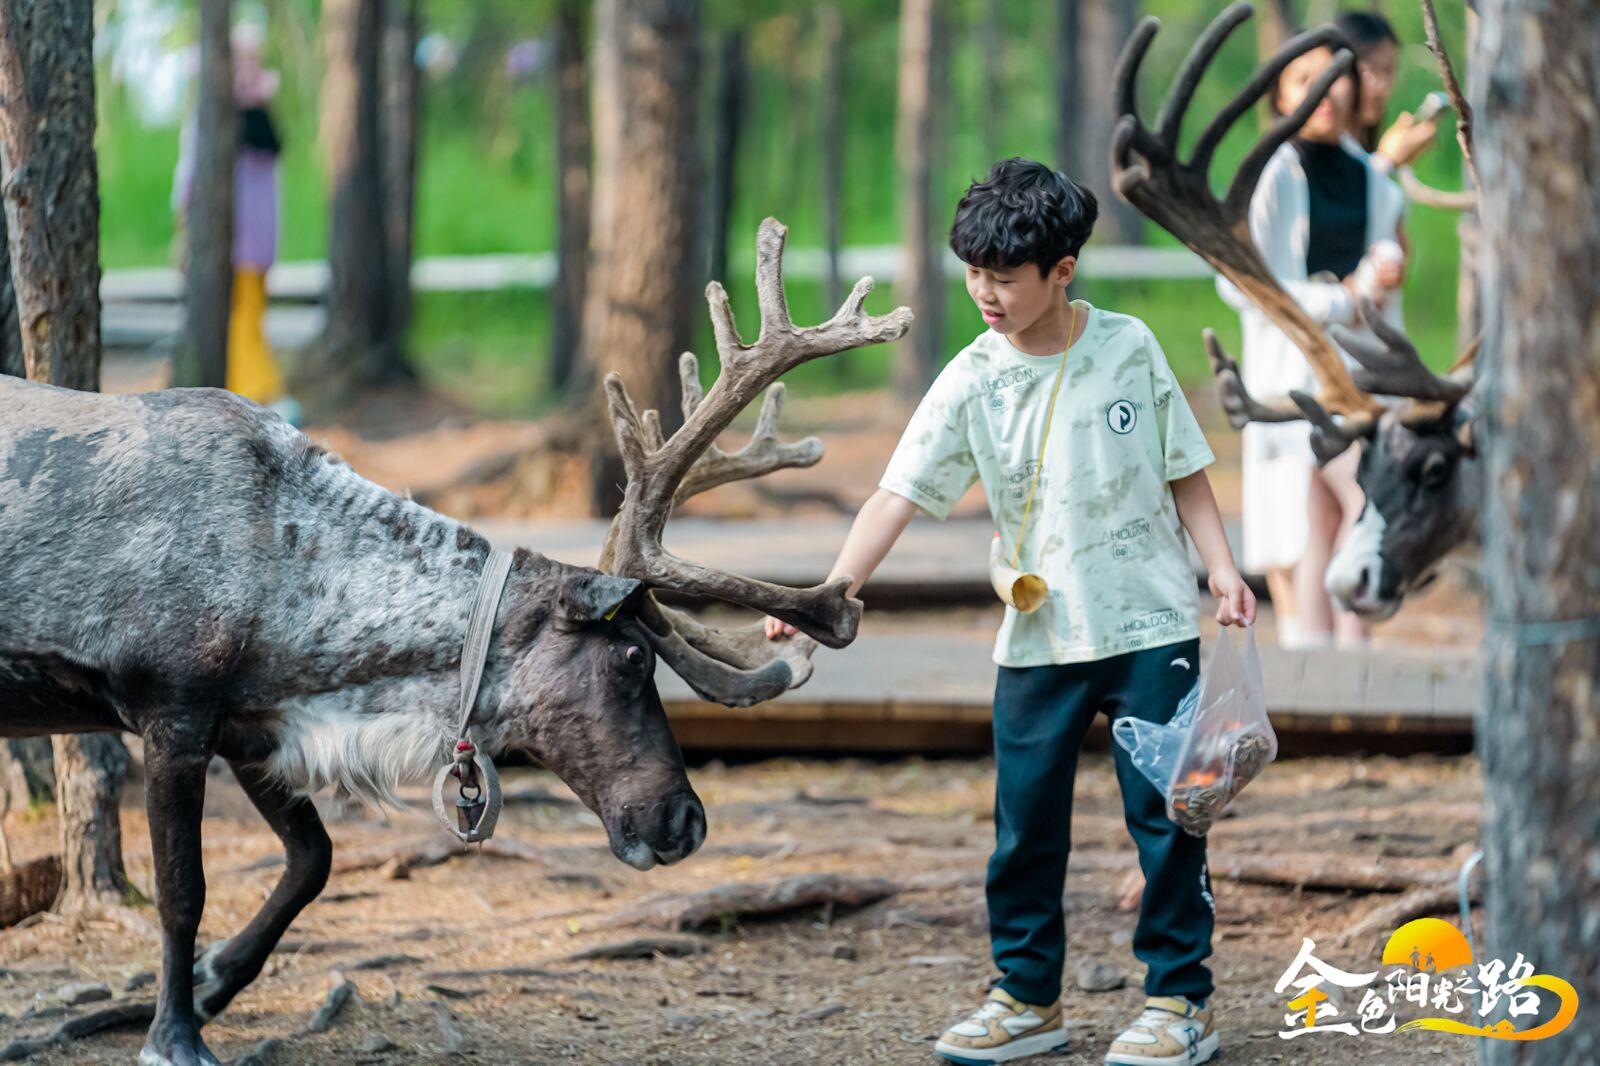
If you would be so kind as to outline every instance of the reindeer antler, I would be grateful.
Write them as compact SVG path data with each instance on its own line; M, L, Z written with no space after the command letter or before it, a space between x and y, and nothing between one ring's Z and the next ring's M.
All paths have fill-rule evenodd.
M848 595L850 577L807 588L781 586L706 567L675 556L662 547L662 532L674 506L691 496L730 481L759 476L776 469L812 465L821 458L822 444L814 438L787 444L776 439L776 423L784 393L779 377L809 360L901 337L911 325L912 313L903 306L884 316L867 315L863 305L873 281L862 278L833 318L815 327L799 328L789 316L780 268L787 229L769 217L758 232L756 277L761 326L758 338L747 346L739 335L724 288L713 280L706 290L722 370L709 392L700 392L697 360L688 352L680 360L685 422L677 432L664 441L657 412L638 413L616 373L605 378L609 409L628 479L623 503L609 530L599 567L606 571L636 578L650 587L747 606L791 624L828 647L842 647L855 637L862 604ZM653 634L658 652L701 696L733 706L769 699L809 677L809 640L766 641L759 624L737 629L712 628L648 599L639 616ZM762 390L768 390L753 437L744 449L730 454L716 448L716 439Z
M1338 33L1330 26L1296 36L1275 52L1203 130L1187 163L1176 157L1181 126L1200 79L1227 37L1254 12L1249 3L1236 3L1214 19L1187 55L1152 133L1137 115L1136 80L1141 63L1160 25L1152 16L1142 20L1125 46L1115 71L1120 118L1112 142L1112 181L1118 193L1208 261L1268 316L1307 357L1320 386L1317 396L1293 392L1288 399L1259 400L1248 393L1238 369L1209 329L1203 336L1225 412L1236 430L1249 422L1284 422L1307 418L1313 423L1313 450L1324 463L1373 430L1384 410L1372 394L1410 397L1400 417L1409 423L1438 418L1469 391L1471 383L1430 373L1404 334L1384 321L1373 303L1363 297L1359 305L1377 340L1335 325L1331 338L1283 288L1262 259L1248 229L1248 210L1257 183L1272 154L1304 124L1333 83L1350 69L1354 57L1343 49L1313 84L1295 111L1276 120L1247 154L1222 199L1211 193L1208 176L1213 154L1234 123L1251 109L1290 61L1313 49L1337 44ZM1347 370L1335 340L1363 366L1354 376Z
M1320 384L1319 402L1331 411L1358 421L1374 421L1383 408L1354 384L1329 337L1278 283L1254 244L1248 229L1249 204L1260 176L1273 154L1308 118L1334 81L1348 71L1354 59L1346 50L1319 77L1295 111L1276 120L1245 157L1222 199L1211 193L1208 176L1213 154L1235 122L1249 111L1287 65L1303 53L1338 41L1331 27L1300 34L1282 46L1255 73L1248 84L1222 108L1202 132L1187 163L1177 157L1180 129L1201 77L1230 33L1254 13L1250 3L1236 3L1215 19L1192 47L1160 112L1154 133L1142 124L1137 113L1135 78L1160 24L1153 16L1142 19L1120 56L1115 74L1119 117L1112 144L1112 180L1117 192L1203 257L1259 307L1304 352ZM1236 373L1222 378L1225 405L1263 421L1287 421L1301 417L1300 411L1282 401L1265 405L1248 397Z

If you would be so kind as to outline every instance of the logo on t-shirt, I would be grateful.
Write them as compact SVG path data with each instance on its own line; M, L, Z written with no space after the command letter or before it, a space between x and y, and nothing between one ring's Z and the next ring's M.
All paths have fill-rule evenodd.
M1137 421L1137 409L1133 403L1125 399L1114 401L1107 409L1107 421L1110 428L1119 435L1131 432Z

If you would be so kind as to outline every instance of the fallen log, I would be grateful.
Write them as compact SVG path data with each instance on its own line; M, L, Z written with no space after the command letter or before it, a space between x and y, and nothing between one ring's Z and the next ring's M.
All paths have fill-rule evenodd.
M1458 916L1459 904L1459 891L1456 885L1447 883L1418 887L1379 907L1338 935L1337 939L1347 942L1370 936L1387 936L1400 926L1413 919L1445 913ZM1473 886L1469 891L1469 903L1480 903L1480 890Z
M1455 875L1453 869L1436 863L1427 864L1396 859L1381 863L1365 862L1320 855L1296 854L1284 856L1214 855L1207 858L1212 879L1312 890L1402 893L1424 884L1436 884L1448 881Z
M659 955L671 958L679 958L702 954L711 949L705 941L687 937L666 937L642 937L614 943L596 945L570 954L557 961L577 961L627 959L649 959Z
M42 1036L17 1038L0 1048L0 1062L18 1061L82 1038L115 1028L146 1026L154 1019L155 1005L153 1000L124 1003L66 1020L50 1033Z
M897 894L900 886L886 879L836 874L804 874L775 881L730 883L689 894L668 896L615 915L604 917L587 926L591 929L618 928L642 925L652 925L675 930L686 930L748 917L768 917L814 907L860 907Z
M411 870L440 865L458 858L481 857L527 861L542 861L533 845L510 838L496 838L470 847L440 834L397 847L368 849L334 864L332 874L340 875L387 867L392 878L403 879Z

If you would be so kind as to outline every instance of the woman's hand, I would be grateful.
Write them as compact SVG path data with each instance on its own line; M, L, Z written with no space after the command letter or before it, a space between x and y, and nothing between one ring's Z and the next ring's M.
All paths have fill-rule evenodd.
M1247 626L1253 624L1256 613L1256 599L1237 569L1211 572L1208 582L1209 589L1218 602L1216 618L1221 625Z
M1433 118L1419 123L1410 112L1402 112L1381 138L1375 153L1385 156L1395 167L1409 165L1429 147L1437 134L1437 123Z
M767 639L772 640L787 638L793 636L798 632L797 628L769 615L765 620L764 627Z

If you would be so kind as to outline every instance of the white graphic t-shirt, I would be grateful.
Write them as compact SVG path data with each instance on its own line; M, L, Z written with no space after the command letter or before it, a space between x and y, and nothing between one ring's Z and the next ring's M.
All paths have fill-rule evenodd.
M1142 320L1078 304L1089 320L1070 352L1018 566L1044 577L1051 591L1046 603L1029 616L1007 607L993 657L999 665L1018 667L1090 661L1197 637L1198 588L1169 483L1199 471L1214 457L1156 339ZM981 335L942 370L905 430L880 484L941 521L974 481L980 478L1008 557L1015 548L1061 356L1025 355L992 329Z

